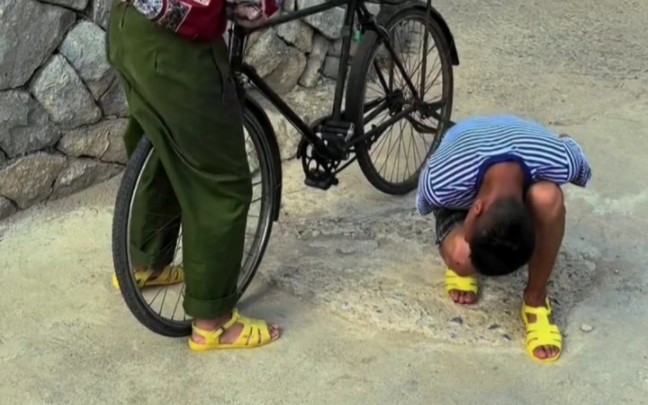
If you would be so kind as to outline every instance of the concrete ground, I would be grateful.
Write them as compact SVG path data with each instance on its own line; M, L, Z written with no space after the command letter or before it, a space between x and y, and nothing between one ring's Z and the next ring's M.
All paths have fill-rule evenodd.
M454 404L479 402L491 404L558 403L643 404L648 390L648 352L645 348L648 306L644 230L648 224L648 193L642 151L647 150L648 54L645 45L648 4L637 1L524 2L524 7L492 1L435 2L455 32L462 64L456 71L455 118L498 112L510 112L532 117L576 138L584 147L595 172L589 189L567 188L569 224L551 291L558 301L557 318L566 335L564 355L556 366L544 367L531 363L523 349L523 332L518 315L523 274L485 283L482 304L470 310L450 305L443 292L441 264L432 246L431 221L413 216L413 194L402 198L385 196L372 189L355 167L341 177L341 186L327 192L305 189L298 165L287 165L284 212L274 234L260 273L243 304L248 313L280 322L286 331L281 341L262 350L195 355L188 352L183 341L155 336L136 322L111 286L110 224L117 179L67 199L32 209L0 224L0 402L4 404L183 403L298 404L303 403Z

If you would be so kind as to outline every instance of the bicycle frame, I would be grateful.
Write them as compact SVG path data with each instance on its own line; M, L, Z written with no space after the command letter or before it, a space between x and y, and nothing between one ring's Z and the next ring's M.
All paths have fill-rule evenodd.
M262 93L273 105L313 146L321 155L328 156L329 152L323 141L318 137L310 126L302 120L300 116L258 75L255 68L243 62L245 40L248 35L256 31L272 27L323 12L339 6L346 5L342 35L343 40L335 90L333 108L330 118L334 121L343 121L342 101L347 79L347 72L352 36L352 29L357 13L362 30L370 29L387 38L389 34L377 23L366 7L363 0L331 0L322 4L291 12L270 20L254 28L246 28L236 24L231 31L230 40L230 62L234 74L239 80L241 75L246 76L250 83ZM364 133L362 137L352 139L349 146L370 138L384 130L415 110L417 106L410 106L384 122L378 127ZM413 94L418 95L418 90L405 72L405 69L395 52L390 41L386 41L387 48Z

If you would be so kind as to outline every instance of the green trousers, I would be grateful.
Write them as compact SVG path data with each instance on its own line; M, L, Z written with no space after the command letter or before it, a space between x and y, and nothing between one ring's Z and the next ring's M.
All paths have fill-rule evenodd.
M134 202L130 236L133 264L159 268L171 263L181 223L182 227L183 260L186 287L184 305L185 312L193 318L210 319L225 315L237 302L236 287L243 254L247 214L252 196L251 176L247 158L242 123L242 111L228 66L226 45L221 41L210 44L192 43L147 20L130 5L119 1L112 7L108 37L108 58L121 80L129 104L130 122L124 138L128 154L132 154L144 133L154 145L154 154L145 169Z

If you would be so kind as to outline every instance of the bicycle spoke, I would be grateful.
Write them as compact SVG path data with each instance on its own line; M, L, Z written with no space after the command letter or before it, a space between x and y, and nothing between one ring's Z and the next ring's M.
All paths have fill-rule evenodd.
M418 73L419 69L421 69L423 62L423 60L427 60L431 53L437 49L437 46L435 42L434 45L427 51L426 51L421 60L416 66L412 73L412 75L414 75ZM430 35L426 34L425 34L426 39ZM440 61L440 58L436 57L438 58L436 59ZM435 64L436 66L436 61Z
M426 54L422 59L421 62L419 62L414 70L411 75L413 76L417 74L422 67L423 63L423 60L427 60L428 57L430 53L436 49L436 43ZM431 69L432 71L435 66L437 66L437 62L435 60L435 62L432 69ZM426 76L423 72L422 77ZM440 62L439 58L436 59ZM438 68L441 69L441 66Z
M396 153L396 161L393 165L392 168L392 172L390 176L390 181L392 181L394 173L394 169L396 169L396 175L398 175L399 161L398 157L399 157L400 152L402 143L402 137L398 136L397 139L398 147ZM402 130L402 120L399 124L399 126Z
M415 154L418 157L422 156L419 153L418 147L416 142L415 141L414 132L412 129L412 142L414 146ZM422 160L425 159L424 157Z
M430 150L429 149L426 139L423 135L424 134L419 134L423 140L426 146L426 150Z
M378 141L379 142L374 144L371 146L376 146L374 149L373 147L371 152L370 150L370 156L374 156L377 150L379 152L376 154L380 155L380 153L384 147L386 137L382 136L381 135L381 139ZM378 145L380 145L380 148L378 148Z
M407 34L406 34L404 39L402 41L402 47L403 49L407 49L407 45L408 39L412 37L413 30L408 30ZM408 71L410 66L409 58L406 58L407 62L403 62L406 68L405 70ZM409 21L408 25L413 22ZM410 53L408 52L403 52L406 53ZM403 31L402 29L401 32ZM412 76L414 75L409 75Z
M169 228L172 222L173 222L180 218L180 215L176 215L175 217L165 223L162 227L163 228L158 229L142 242L143 245L147 243L157 236L159 232L163 231Z
M153 302L156 300L159 295L161 291L161 289L158 289L157 292L154 297L149 303L150 306L152 306Z
M173 312L171 316L172 321L174 318L175 320L175 315L181 299L182 298L182 294L178 294L178 298L176 301ZM183 287L184 289L184 286Z
M386 164L388 160L388 155L389 157L390 152L393 148L392 141L391 133L390 132L387 136L388 141L387 144L388 144L386 154L387 152L387 158L384 159L383 166L382 166L377 170L379 173L382 172L382 169Z
M386 165L388 161L392 151L393 151L393 148L395 145L396 144L392 145L390 141L390 146L387 153L387 156L383 165L379 171L380 172L382 172L382 168ZM391 132L389 136L391 137Z
M399 176L400 174L400 161L401 151L403 143L403 136L402 138L403 130L403 122L405 121L400 121L399 126L400 132L398 136L399 142L398 151L397 149L396 156L396 160L395 164L396 168L396 175Z
M162 300L162 302L160 306L160 312L159 310L158 315L161 315L161 313L164 308L164 302L165 302L168 290L168 287L164 287L164 294Z
M401 151L402 149L404 155L405 153L405 145L404 130L404 126L407 125L408 121L406 120L402 120L399 125L400 129L399 139L400 143L399 146L399 150L397 154L397 172L400 176L401 171L400 170L400 164ZM405 163L407 166L407 159L405 159Z
M428 86L425 90L424 95L435 83L437 78L441 75L442 71L441 67L434 79Z
M401 34L399 33L403 30L399 30L397 26L394 32L394 38L393 45L395 53L397 54L400 49L401 53L404 48L404 45ZM406 66L406 62L402 62L404 66Z
M378 145L382 145L379 150L378 153L379 156L380 154L380 150L381 152L385 144L385 139L386 139L384 135L381 135L380 138L381 138L377 144L373 144L372 147L373 151L370 151L370 156L373 156L373 153L378 149L377 147ZM382 124L386 119L387 119L388 115L387 113L385 116L378 125Z
M413 142L412 128L411 124L409 127L410 131L410 133L407 137L408 140L409 138L409 145L405 150L404 148L405 158L405 162L407 173L404 179L409 178L409 176L414 172L410 172L409 163L409 151L411 150Z

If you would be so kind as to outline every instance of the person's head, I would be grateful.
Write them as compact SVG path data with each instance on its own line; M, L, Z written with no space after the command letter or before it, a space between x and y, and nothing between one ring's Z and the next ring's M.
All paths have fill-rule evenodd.
M475 202L468 215L465 225L466 239L470 248L470 260L477 271L481 274L488 276L499 276L511 273L528 263L534 250L535 244L535 232L533 218L521 199L513 197L496 198L490 202L480 199Z

